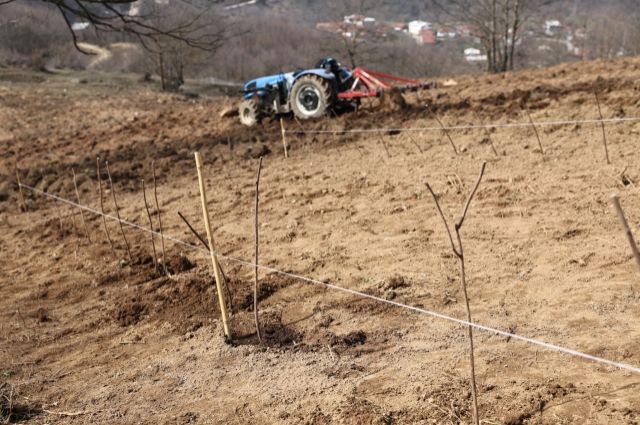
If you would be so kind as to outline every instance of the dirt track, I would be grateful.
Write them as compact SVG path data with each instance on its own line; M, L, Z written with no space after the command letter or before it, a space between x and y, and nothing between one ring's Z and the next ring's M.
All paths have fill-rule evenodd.
M156 160L165 232L193 244L197 242L177 216L179 210L203 233L192 151L200 150L205 158L211 213L219 251L251 261L253 250L253 197L257 156L266 154L261 193L261 264L459 317L464 316L457 266L425 183L435 187L447 216L456 216L483 160L488 161L486 174L463 229L471 305L475 321L633 365L640 366L640 277L609 201L610 193L618 192L635 234L640 237L640 153L637 147L640 122L606 126L612 165L606 163L598 125L548 126L539 129L546 155L540 153L531 128L493 130L490 137L500 156L493 155L484 130L461 130L450 133L461 153L457 157L440 131L412 135L417 146L405 134L383 134L392 157L387 157L378 135L291 135L289 160L282 159L278 123L269 121L256 131L217 117L225 101L159 94L150 89L94 77L81 85L68 77L0 71L0 266L0 380L15 386L17 412L33 423L214 423L359 424L468 423L470 419L465 329L371 301L358 299L271 273L261 273L261 311L268 342L260 347L253 336L251 304L252 269L223 261L233 291L235 344L224 344L207 257L167 242L171 279L154 274L149 235L126 228L134 258L132 266L121 262L127 258L117 225L109 223L118 258L113 257L97 216L88 216L93 244L74 233L68 210L44 198L28 195L29 213L19 214L12 167L17 161L24 183L73 199L72 166L78 174L83 202L97 208L95 157L109 161L125 218L146 225L140 179L151 182L150 161ZM357 128L436 126L423 104L427 103L446 125L527 121L521 107L525 102L535 120L597 118L593 87L599 87L605 117L640 117L640 58L613 62L582 63L503 76L463 77L456 86L423 93L402 112L376 108L304 125L305 129L342 130ZM612 423L637 424L640 415L639 376L476 332L480 409L485 423Z

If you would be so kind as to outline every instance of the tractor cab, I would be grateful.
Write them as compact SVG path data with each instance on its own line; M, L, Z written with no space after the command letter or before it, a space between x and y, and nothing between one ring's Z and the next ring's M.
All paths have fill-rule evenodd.
M331 57L327 57L318 61L316 65L316 69L323 69L327 72L331 73L336 77L336 81L338 85L339 91L348 90L351 86L354 80L353 77L353 72L349 69L341 66L341 64L335 59Z

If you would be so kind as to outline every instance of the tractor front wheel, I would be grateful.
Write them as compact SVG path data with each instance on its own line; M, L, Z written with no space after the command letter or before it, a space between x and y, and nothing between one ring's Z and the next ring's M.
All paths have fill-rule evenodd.
M329 84L329 82L315 75L306 75L299 78L294 84L291 93L290 101L292 110L297 118L302 119L307 119L318 118L324 116L332 105L334 100L333 91Z
M258 101L254 98L249 98L251 99L246 99L241 102L238 109L240 120L243 125L251 127L257 124L259 119L259 108Z

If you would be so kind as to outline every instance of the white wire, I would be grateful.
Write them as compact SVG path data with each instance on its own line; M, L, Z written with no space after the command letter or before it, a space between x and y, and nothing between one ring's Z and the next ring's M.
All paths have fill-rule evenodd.
M487 326L477 323L471 322L426 309L405 304L375 296L351 289L284 271L225 255L212 252L219 258L249 267L254 267L294 279L322 286L363 298L383 303L465 326L472 327L479 330L532 344L550 350L581 358L635 373L640 375L640 367L635 366L625 363L618 362L595 356L572 349L560 346ZM92 208L72 201L53 194L48 193L30 186L20 183L20 186L31 191L67 204L141 230L145 232L160 236L160 233L143 227L135 223L120 219ZM209 254L209 250L178 239L171 236L163 235L164 238L191 249Z
M631 117L627 118L590 119L582 120L569 120L549 121L514 123L476 124L468 125L421 127L399 127L383 128L361 129L327 130L284 130L289 134L343 134L356 133L364 134L369 133L392 132L424 132L450 130L480 129L503 128L514 128L540 126L565 125L588 124L607 123L614 124L640 121L640 117Z

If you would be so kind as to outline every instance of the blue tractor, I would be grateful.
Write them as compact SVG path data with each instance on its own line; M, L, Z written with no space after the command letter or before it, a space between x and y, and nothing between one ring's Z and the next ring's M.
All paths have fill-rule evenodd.
M300 119L319 118L338 105L338 93L349 90L353 84L353 72L343 67L333 58L324 58L318 62L314 68L258 78L245 83L243 90L244 97L239 107L239 114L241 123L247 126L252 126L259 122L263 117L291 113Z

